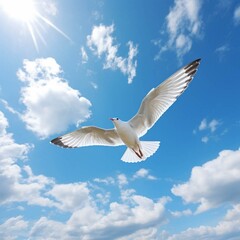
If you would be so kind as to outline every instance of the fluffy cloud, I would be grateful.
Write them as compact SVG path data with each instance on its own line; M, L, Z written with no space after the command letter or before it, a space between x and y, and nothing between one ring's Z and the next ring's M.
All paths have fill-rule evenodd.
M31 148L31 146L27 144L19 144L14 142L13 135L7 132L8 122L2 112L0 112L0 128L1 132L0 137L0 180L1 184L0 193L0 204L5 204L13 202L26 202L29 204L44 206L51 206L52 204L51 200L42 196L41 197L41 193L47 186L52 184L52 180L41 175L37 176L33 175L29 166L25 165L21 168L18 163L18 161L24 160L27 158L27 154ZM27 175L27 178L22 176Z
M117 177L120 188L123 187L123 186L128 184L128 180L126 176L123 174L119 174Z
M53 58L46 58L44 59L37 59L34 61L24 60L23 65L23 69L20 69L17 74L19 78L25 85L21 90L21 101L26 107L26 111L21 116L22 120L26 123L27 128L35 133L41 138L47 138L49 135L59 133L66 130L70 124L78 124L84 122L88 117L89 119L91 113L89 109L91 105L90 101L80 95L79 91L70 87L67 81L60 77L62 71L61 68Z
M130 239L154 239L156 238L159 226L166 222L165 204L167 203L168 199L164 198L154 201L144 196L138 195L133 191L128 191L129 195L127 201L117 202L111 202L106 210L97 207L94 200L89 198L89 193L87 190L86 194L87 198L84 200L81 199L81 193L83 192L83 188L87 189L86 186L80 185L81 190L74 188L75 193L66 190L67 186L63 185L56 185L50 193L60 201L66 200L73 193L76 197L74 205L79 207L74 209L70 207L70 210L74 210L69 219L63 222L52 220L46 217L42 217L35 222L29 223L20 218L20 219L26 226L30 225L29 229L25 229L25 235L30 237L30 239L41 239L45 238L50 239L67 239L71 240L76 239L81 239L86 240L93 239L97 240L110 239ZM5 226L12 219L8 219L3 225ZM86 204L81 204L81 200ZM10 234L6 234L6 236L10 236ZM63 193L60 192L63 188ZM69 209L69 206L64 209ZM77 201L77 194L79 198Z
M139 231L148 231L153 229L153 227L156 232L156 227L164 223L165 219L165 210L164 206L165 202L161 200L154 202L150 199L143 196L132 194L129 199L132 204L114 202L110 203L109 207L109 211L105 212L101 211L97 211L97 209L92 206L88 206L84 208L77 210L73 214L67 222L68 235L68 239L73 239L77 237L81 236L81 239L117 239L124 236L127 237L128 235L135 234Z
M234 16L233 16L235 24L237 25L240 24L240 6L239 6L235 9L234 14Z
M196 213L200 213L209 209L217 207L225 203L230 203L234 204L240 201L240 191L239 187L240 181L240 150L233 151L231 150L225 150L220 152L217 158L208 162L203 165L198 167L194 167L192 170L190 179L186 183L182 184L175 185L172 189L172 193L183 198L186 203L195 203L199 204Z
M225 217L215 226L202 226L195 228L189 228L186 230L178 234L175 234L164 239L171 240L185 240L206 239L223 240L227 239L231 240L235 240L239 239L240 231L240 204L233 206L233 209L229 210L228 211Z
M54 205L59 209L69 212L73 212L80 208L83 208L91 202L90 192L88 188L86 183L73 183L69 184L55 184L51 190L46 194L54 197L57 203Z
M0 225L0 239L18 239L18 237L33 239L81 239L85 240L94 239L131 239L131 237L144 236L149 239L156 235L158 227L166 222L166 214L165 205L169 200L165 198L154 200L147 197L137 194L135 190L126 188L129 183L127 176L123 174L118 174L115 178L111 177L104 179L93 179L94 183L88 182L80 182L64 184L57 184L54 179L49 178L43 175L35 175L26 161L20 162L26 158L31 147L27 144L16 144L12 135L7 132L8 122L4 114L0 111L0 180L1 184L0 193L0 206L12 204L13 209L16 206L20 207L24 204L40 206L42 210L51 209L52 213L56 214L65 215L65 221L53 220L47 217L40 217L39 219L28 221L24 220L22 216L11 217ZM101 187L103 183L111 187L117 187L120 192L119 198L114 201L110 201L111 197L109 192L102 191ZM101 197L103 193L105 194L105 199Z
M5 239L10 240L19 239L20 237L24 237L22 238L23 240L26 236L26 231L28 227L28 222L24 220L22 216L16 216L18 217L13 217L8 219L2 224L0 226L0 235L1 239Z
M66 239L65 236L65 232L66 232L64 224L60 222L51 220L45 217L41 217L32 227L29 233L30 237L30 239L47 239L51 240L62 239Z
M156 180L156 177L153 176L149 174L149 170L142 168L140 169L133 175L133 179L143 178L151 180Z
M119 69L123 74L128 76L128 83L131 83L136 74L137 61L134 59L138 52L138 47L135 45L130 40L127 44L129 48L128 57L124 58L119 56L117 56L118 52L118 45L114 45L114 38L112 35L114 31L114 25L108 26L100 25L98 26L94 26L91 35L87 36L87 44L89 48L93 51L93 53L99 57L103 56L105 57L104 68L107 69Z
M166 44L159 44L159 41L155 41L156 45L160 45L160 51L156 58L157 60L161 55L162 53L168 50L176 50L177 55L180 59L188 52L189 52L192 46L192 39L199 36L201 27L200 13L201 5L201 0L175 0L174 5L170 10L166 18L166 27L169 38Z

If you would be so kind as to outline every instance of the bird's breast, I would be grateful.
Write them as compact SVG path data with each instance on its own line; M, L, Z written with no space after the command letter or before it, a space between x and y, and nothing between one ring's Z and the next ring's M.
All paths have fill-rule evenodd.
M137 135L134 130L133 130L131 126L127 125L124 125L116 127L117 132L119 136L126 145L131 148L135 147L135 146L139 141Z

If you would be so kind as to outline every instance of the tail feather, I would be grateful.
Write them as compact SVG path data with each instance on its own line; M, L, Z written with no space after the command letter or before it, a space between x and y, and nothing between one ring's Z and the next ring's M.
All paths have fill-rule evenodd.
M123 155L121 159L121 160L125 162L132 163L140 162L145 160L149 157L151 156L156 152L160 145L160 142L156 141L141 141L141 148L143 155L143 157L141 158L138 157L132 149L128 148L127 149Z

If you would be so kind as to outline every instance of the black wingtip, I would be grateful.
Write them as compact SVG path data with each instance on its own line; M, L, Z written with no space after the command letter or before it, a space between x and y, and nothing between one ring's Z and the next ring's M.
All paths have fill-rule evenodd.
M51 143L58 146L65 148L73 148L71 147L70 147L64 144L61 140L63 138L59 137L58 137L54 139L49 142Z
M199 58L191 62L184 67L186 69L190 67L191 66L198 66L200 64L201 58Z
M193 61L184 67L185 71L188 75L189 76L194 76L197 70L201 60L200 58L198 59L197 59Z

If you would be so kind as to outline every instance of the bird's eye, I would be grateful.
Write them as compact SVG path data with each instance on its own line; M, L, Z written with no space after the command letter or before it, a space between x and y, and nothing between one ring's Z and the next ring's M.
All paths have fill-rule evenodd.
M119 118L116 118L116 120L119 120Z

